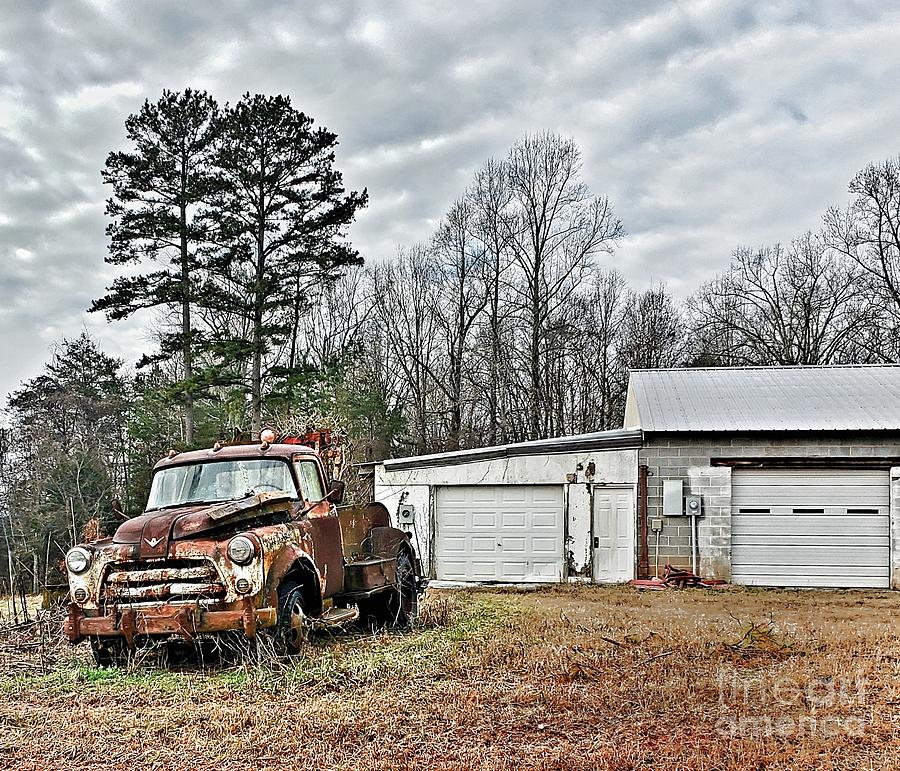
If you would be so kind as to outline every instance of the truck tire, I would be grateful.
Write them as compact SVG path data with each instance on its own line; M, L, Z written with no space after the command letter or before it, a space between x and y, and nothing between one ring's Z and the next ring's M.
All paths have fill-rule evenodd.
M409 626L416 620L418 609L418 595L417 588L418 580L413 559L406 549L400 551L396 559L396 569L397 581L395 586L360 603L360 620L372 627L404 628Z
M309 630L308 618L305 611L303 586L295 582L286 582L279 587L278 595L279 599L278 615L274 631L274 641L276 652L280 655L293 655L302 651L308 640Z
M93 637L89 640L95 664L99 667L123 667L128 664L129 656L129 649L124 638L114 637L104 639Z
M409 551L403 550L397 556L397 590L391 597L393 626L405 627L410 626L416 619L418 615L418 577L416 573L415 563Z

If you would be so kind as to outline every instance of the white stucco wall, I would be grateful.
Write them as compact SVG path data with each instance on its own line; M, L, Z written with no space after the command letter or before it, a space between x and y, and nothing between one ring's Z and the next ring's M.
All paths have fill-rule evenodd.
M900 467L892 467L890 471L889 521L890 525L890 565L891 585L892 589L900 589Z
M380 483L376 472L375 491L375 500L385 505L390 513L392 525L412 534L411 541L419 556L426 575L431 575L431 489L427 484L417 484L409 485ZM414 525L399 523L398 510L402 503L414 506Z
M565 557L568 567L569 578L575 580L590 580L592 564L592 520L590 483L566 484L566 520Z
M390 471L382 464L375 467L375 498L387 507L395 523L400 503L415 505L416 526L411 530L425 569L431 575L433 568L431 557L434 487L451 485L540 484L557 484L566 486L566 538L564 559L568 562L570 578L590 580L592 547L590 483L623 484L637 484L637 450L595 450L555 454L540 454ZM589 478L588 473L590 463L594 463L594 474ZM575 483L566 481L569 474L575 474Z

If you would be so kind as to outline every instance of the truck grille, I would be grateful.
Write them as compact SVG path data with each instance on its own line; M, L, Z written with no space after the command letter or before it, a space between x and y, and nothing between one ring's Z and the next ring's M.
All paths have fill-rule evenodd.
M221 598L225 593L225 588L213 563L205 558L191 559L139 561L122 563L112 563L108 568L102 585L101 598L105 605L127 606L156 605L163 603L207 603Z

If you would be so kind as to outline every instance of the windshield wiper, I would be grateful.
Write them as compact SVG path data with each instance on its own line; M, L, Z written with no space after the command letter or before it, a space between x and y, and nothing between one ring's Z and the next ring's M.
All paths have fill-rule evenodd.
M153 511L164 510L183 506L199 504L207 504L225 502L221 500L196 499L192 500L182 501L162 506L146 509L146 511Z

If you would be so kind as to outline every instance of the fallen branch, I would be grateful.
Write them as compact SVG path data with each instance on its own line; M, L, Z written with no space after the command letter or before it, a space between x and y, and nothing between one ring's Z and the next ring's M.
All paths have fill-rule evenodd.
M658 654L653 655L634 665L632 668L637 668L642 666L654 660L666 657L671 655L675 652L673 650L669 650Z

